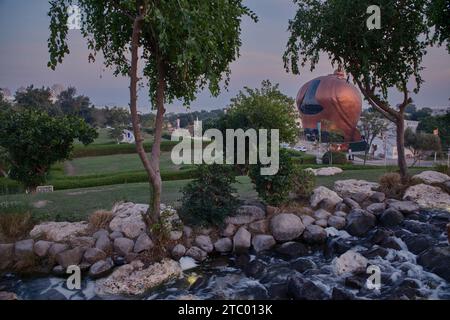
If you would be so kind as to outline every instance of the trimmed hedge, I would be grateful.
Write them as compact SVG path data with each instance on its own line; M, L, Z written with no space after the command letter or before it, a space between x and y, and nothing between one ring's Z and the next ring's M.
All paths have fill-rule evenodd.
M73 158L90 157L111 155L120 154L131 154L136 153L136 148L135 144L93 144L85 146L79 145L75 146L72 155ZM171 151L178 142L174 141L161 141L161 151ZM144 143L144 147L146 152L150 152L153 144L151 143Z
M333 152L328 151L323 155L322 159L322 163L325 164L330 164L330 160L333 165L336 164L346 164L348 161L345 153L341 152L337 152L333 151ZM331 154L331 158L330 156Z

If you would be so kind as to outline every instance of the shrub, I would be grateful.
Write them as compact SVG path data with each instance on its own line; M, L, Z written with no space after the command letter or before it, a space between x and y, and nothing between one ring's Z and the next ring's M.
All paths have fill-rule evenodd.
M5 241L14 241L22 239L26 237L34 225L31 214L28 207L24 205L13 202L7 202L3 203L0 203L0 240Z
M436 165L435 166L435 170L441 173L443 173L450 176L450 167L448 165L444 164L438 164Z
M102 210L98 210L91 214L88 219L89 225L90 230L94 232L100 229L104 229L108 230L109 224L113 218L113 214L109 211Z
M346 164L347 162L346 154L342 152L337 152L333 151L331 152L329 151L325 153L322 158L322 163L325 164ZM330 156L331 154L331 158Z
M132 154L136 153L136 148L135 144L94 144L86 146L75 146L75 147L72 153L72 158L90 157L110 155L123 154ZM172 149L178 142L174 141L161 141L161 151L171 151ZM152 147L152 143L144 143L144 147L147 152L150 152Z
M405 184L402 183L402 179L400 174L395 172L387 173L380 177L379 182L380 186L379 191L385 193L388 197L398 199L402 198L405 191L410 184L410 180Z
M279 171L274 175L261 175L261 165L252 165L249 172L249 175L252 181L255 185L255 188L261 198L269 204L277 206L287 201L290 192L293 188L293 173L295 173L296 166L288 153L281 148L279 156Z
M213 164L214 165L201 165L197 167L197 178L182 189L183 195L180 213L184 221L194 225L200 225L205 226L214 225L221 226L225 218L234 212L238 205L238 199L232 194L237 191L232 187L232 183L236 182L233 168L229 166Z
M315 175L311 172L307 170L303 170L297 167L294 172L293 177L294 191L297 197L305 199L310 197L315 187L316 180Z

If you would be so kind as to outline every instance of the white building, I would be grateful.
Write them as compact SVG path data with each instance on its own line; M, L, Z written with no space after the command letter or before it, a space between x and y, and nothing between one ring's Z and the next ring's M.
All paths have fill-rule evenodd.
M135 137L132 131L125 129L124 129L122 133L122 141L121 139L120 143L124 143L133 144L135 143Z

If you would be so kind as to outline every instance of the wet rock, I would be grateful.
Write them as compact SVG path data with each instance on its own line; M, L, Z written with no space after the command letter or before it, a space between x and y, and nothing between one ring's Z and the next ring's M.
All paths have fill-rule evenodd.
M357 209L361 209L361 206L354 200L351 198L347 197L343 199L343 201L350 209L351 210Z
M333 190L340 196L344 198L347 197L351 197L357 194L364 194L368 197L372 196L375 192L374 190L378 188L380 184L376 183L370 182L363 180L350 179L348 180L339 180L334 183Z
M150 289L160 285L172 279L178 278L182 273L179 263L175 261L166 259L158 263L153 264L144 270L143 264L135 263L124 265L115 270L111 275L106 278L97 280L96 282L95 289L96 294L101 295L141 295Z
M116 238L114 241L114 251L123 256L125 256L133 250L134 244L133 240L126 238Z
M125 258L126 257L120 256L113 256L113 261L115 266L121 266L126 264L127 262Z
M297 271L301 273L311 269L316 269L317 267L317 265L311 260L307 258L300 258L293 261L291 263L291 267Z
M94 279L96 279L104 277L111 273L114 267L114 264L111 258L106 259L98 261L93 264L89 269L89 276Z
M332 295L331 299L334 300L353 300L355 299L354 295L350 292L346 290L335 287L334 287L332 291Z
M284 256L291 258L299 257L300 256L304 256L308 254L308 249L304 244L297 242L287 242L282 244L276 248L276 252Z
M293 240L299 237L303 232L305 228L300 218L294 214L286 213L282 213L275 216L271 219L270 226L272 234L277 241L288 241Z
M97 262L98 261L106 259L106 253L103 251L99 249L95 248L90 248L86 250L84 254L84 258L89 264L93 264Z
M312 217L308 215L301 215L301 219L303 224L305 227L307 226L315 223L315 219Z
M104 235L102 236L109 236L109 232L107 230L103 229L101 229L97 230L95 233L94 232L92 236L96 241L100 236Z
M311 281L302 278L298 276L293 276L289 278L288 287L288 292L291 297L296 300L323 300L328 298L324 291Z
M371 229L375 226L376 222L375 216L368 212L360 209L356 209L351 211L347 217L347 222L346 229L351 235L360 237L364 235Z
M248 227L250 232L253 234L265 234L267 233L269 229L269 225L268 220L264 219L265 220L260 220L250 223Z
M66 274L66 268L65 268L60 265L55 266L52 270L52 274L56 275L54 276L59 276L59 277L67 275Z
M424 171L414 176L413 175L413 179L419 180L425 184L435 184L444 183L448 181L450 181L450 176L447 175L443 173L435 171Z
M262 251L268 250L272 248L276 243L275 239L271 235L267 235L259 234L260 235L255 235L252 240L252 244L255 251L258 253Z
M250 260L250 255L247 253L243 253L238 255L235 260L235 264L237 267L244 268L249 264Z
M377 246L363 252L362 253L363 256L369 259L373 259L377 257L385 258L388 253L388 250L382 247L379 247Z
M60 242L64 241L69 240L70 237L82 236L87 234L89 226L87 222L46 222L35 226L30 232L30 237L35 238L44 238L50 241L56 242Z
M343 217L335 216L331 216L328 220L328 225L331 227L333 227L339 230L345 228L346 224L346 219Z
M186 247L181 244L177 244L172 250L171 254L172 254L173 259L178 260L185 255L186 251Z
M416 202L421 208L427 209L433 209L433 208L446 210L446 211L450 212L450 195L438 187L431 186L424 184L420 184L409 187L406 191L404 195L403 200L408 200Z
M404 217L402 213L392 207L389 208L382 213L380 217L380 224L386 227L393 227L398 225L402 223L404 219Z
M411 235L404 238L403 239L403 240L407 246L409 251L417 255L426 250L430 248L433 244L433 242L431 238L425 235Z
M227 238L220 238L222 239L218 239L214 244L214 247L217 252L222 253L226 253L232 251L233 247L233 243L231 239Z
M247 231L248 230L244 227L240 227L236 233L233 238L233 250L236 252L243 252L247 250L251 247L251 233Z
M335 206L343 200L337 193L325 187L321 186L316 188L315 188L311 197L310 198L310 203L313 208L317 207L322 201L326 199L330 203L334 203Z
M375 244L380 244L386 240L386 239L394 234L392 231L384 228L380 228L376 230L371 237L371 242Z
M258 260L253 260L245 267L244 272L248 277L257 278L261 278L265 272L266 271L266 267L264 263Z
M30 239L26 240L22 240L15 243L14 250L15 259L18 260L27 259L33 256L34 256L34 249L33 251L34 245L34 240Z
M14 244L0 244L0 270L3 270L8 268L12 264L14 255Z
M34 252L38 257L42 257L46 256L50 248L53 243L49 241L39 240L34 245Z
M116 238L121 238L125 237L123 233L119 231L113 231L109 236L110 239L113 240L118 239Z
M389 237L383 241L380 245L385 248L388 248L396 250L402 250L402 248L401 246L395 237Z
M386 195L382 192L375 192L370 196L370 200L377 203L381 203L385 201L386 197Z
M389 208L391 208L401 212L401 213L408 214L416 212L420 209L418 205L414 202L410 201L394 201L389 204Z
M344 284L345 286L350 288L359 290L365 286L365 279L359 276L351 276L346 278L345 279Z
M197 261L201 262L207 259L207 253L201 249L195 246L193 246L186 251L186 256L190 257L196 260Z
M373 215L378 215L385 211L386 208L386 204L384 203L374 203L366 207L366 210L370 213L375 214Z
M411 220L405 220L402 225L402 227L409 231L413 233L419 234L423 233L428 234L438 234L442 231L437 227L428 223L424 223L419 221Z
M349 241L345 239L339 238L335 239L331 238L328 238L328 240L324 249L324 254L327 258L331 258L337 256L335 255L340 255L346 252L352 248L353 244Z
M363 273L366 271L366 267L369 261L363 256L357 252L352 250L348 251L332 261L335 272L340 275L347 273Z
M248 224L257 220L259 220L264 219L266 214L265 212L261 207L257 206L252 206L246 205L238 208L235 216L227 217L225 221L228 224L241 225Z
M446 246L444 247L434 247L427 250L420 254L417 259L418 264L422 265L425 269L436 274L441 277L447 281L450 281L450 246Z
M134 253L140 253L144 251L147 251L154 247L154 245L152 241L148 235L145 232L140 234L136 240L133 250Z
M214 249L214 247L210 237L205 235L200 235L195 238L195 245L200 248L204 251L208 253L212 252Z
M271 300L288 300L289 298L288 292L288 288L287 284L283 283L269 283L267 287L267 289L269 296Z
M303 233L303 237L304 241L310 244L318 244L323 243L325 242L327 238L327 234L325 230L321 227L316 225L309 225L305 230Z
M101 234L96 241L95 246L95 248L99 249L105 252L111 252L112 250L112 244L108 236L104 234Z

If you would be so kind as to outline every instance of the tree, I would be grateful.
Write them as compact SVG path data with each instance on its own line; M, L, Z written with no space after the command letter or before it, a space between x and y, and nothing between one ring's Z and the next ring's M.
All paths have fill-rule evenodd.
M446 44L447 49L450 54L450 2L447 0L431 0L427 9L427 13L429 20L429 25L435 27L435 32L434 36L438 41L440 45Z
M164 104L178 98L186 105L194 99L197 92L207 86L213 95L219 94L221 80L227 85L229 81L230 65L239 55L241 24L242 17L247 15L256 20L254 14L242 4L242 0L228 0L196 1L188 0L166 1L134 0L78 0L77 4L81 13L81 32L87 40L90 49L103 54L106 66L115 68L115 75L130 76L130 108L137 150L148 176L149 183L152 193L148 218L148 222L159 220L161 191L162 183L160 173L160 147L165 109ZM67 9L72 0L52 0L49 15L51 19L49 45L50 57L49 66L55 68L69 51L66 41L68 31L67 22ZM144 149L137 107L138 61L142 59L143 75L149 83L149 95L156 113L154 140L150 159Z
M377 4L382 8L382 20L381 29L367 30L365 21L370 17L366 13L368 7L374 4L371 0L336 0L332 1L314 0L294 0L299 7L295 17L289 23L289 30L291 34L284 57L285 68L298 75L300 66L304 66L309 62L312 70L317 65L321 51L325 52L334 64L338 64L350 74L369 104L396 125L399 170L403 179L408 175L404 147L404 118L405 108L412 102L409 89L410 79L414 79L414 93L418 92L423 81L421 74L421 62L428 46L436 41L429 37L430 30L427 24L426 15L427 0L408 0L402 1L378 0ZM398 107L389 104L388 90L394 87L402 93L403 98Z
M130 124L130 113L126 110L121 108L115 107L112 108L107 110L106 115L106 124L112 127L113 127L122 126L120 127L126 126Z
M15 98L16 103L17 107L22 109L43 111L47 113L52 116L57 116L61 114L59 108L54 105L51 99L52 95L50 88L35 88L32 84L24 90L20 90L16 91Z
M9 169L9 158L6 149L0 146L0 177L7 177Z
M413 166L419 161L429 152L437 152L441 150L441 146L439 138L433 134L425 133L419 131L415 133L409 126L405 131L405 147L409 149L413 153L414 159L414 163L410 166Z
M122 126L116 126L110 131L109 136L111 138L115 140L116 140L117 144L119 144L121 139L123 136L123 130L126 129Z
M74 117L61 117L55 118L42 111L30 110L25 109L17 112L0 113L0 146L4 148L8 153L8 160L10 168L10 177L21 182L29 191L34 192L37 186L45 181L48 171L52 164L69 158L75 138L79 140L85 145L91 143L97 135L96 131L86 124L82 119Z
M76 95L77 92L75 87L69 87L65 90L62 90L58 96L58 100L57 104L63 115L71 115L78 116L84 119L88 123L93 124L92 110L90 107L90 98L82 95Z
M381 114L376 111L372 112L366 111L362 114L358 128L360 132L365 138L366 143L366 147L364 155L364 166L367 160L367 156L373 144L374 139L382 133L386 131L388 126L385 120Z
M434 116L430 116L422 119L419 123L417 130L422 131L428 133L433 133L437 128L438 132L438 135L440 139L442 147L446 149L450 147L450 110L446 114L442 115Z

